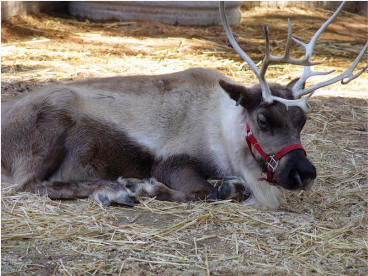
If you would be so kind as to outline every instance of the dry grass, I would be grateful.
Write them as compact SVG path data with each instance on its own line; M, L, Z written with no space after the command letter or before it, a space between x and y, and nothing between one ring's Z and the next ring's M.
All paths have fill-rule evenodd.
M303 143L308 150L309 157L318 169L318 178L311 192L285 193L286 200L279 211L263 210L227 201L212 203L201 202L181 204L146 199L133 209L117 207L103 208L88 200L56 201L26 193L14 194L11 186L2 185L2 273L9 275L157 275L232 275L237 274L314 275L368 275L368 241L368 183L367 178L368 142L367 73L344 88L338 84L331 86L310 101L312 111L303 134ZM99 76L166 73L196 66L216 68L240 83L255 79L242 61L224 43L224 35L221 27L197 28L165 26L154 22L113 23L99 24L63 19L42 15L35 17L13 18L2 25L2 100L33 90L50 82ZM234 30L239 35L241 44L257 61L262 57L263 39L260 30L267 14L275 53L281 53L280 42L284 42L287 17L292 17L296 36L309 37L331 11L288 8L284 10L271 10L255 9L248 12L244 11L242 25ZM367 32L367 19L344 12L321 38L316 50L316 59L325 61L319 69L343 71L363 45ZM299 74L300 68L289 66L273 66L268 73L269 79L285 83ZM300 48L294 54L300 54Z

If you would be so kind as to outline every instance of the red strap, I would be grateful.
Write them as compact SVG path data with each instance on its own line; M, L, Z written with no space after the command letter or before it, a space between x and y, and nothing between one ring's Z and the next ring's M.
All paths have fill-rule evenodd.
M286 147L280 151L276 154L275 153L274 159L277 160L281 159L282 157L291 151L296 150L298 149L303 150L305 156L307 156L306 152L302 145L298 144L293 144Z
M252 152L253 157L255 157L253 152L252 149L251 144L257 150L264 160L265 159L267 161L269 160L269 156L265 153L257 142L253 135L251 133L247 138L248 147L251 149L251 154Z
M250 130L250 128L247 122L246 125L246 141L248 145L248 147L254 159L255 159L255 156L252 149L252 145L250 140L250 136L252 136L252 134Z
M270 159L270 158L262 149L253 135L248 124L249 123L246 123L247 135L246 140L251 153L254 158L255 158L255 156L253 152L252 145L259 153L262 157L262 158L268 162Z

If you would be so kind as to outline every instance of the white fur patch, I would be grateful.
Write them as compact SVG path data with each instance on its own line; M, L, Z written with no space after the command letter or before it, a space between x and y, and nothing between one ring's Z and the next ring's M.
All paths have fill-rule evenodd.
M224 101L221 111L222 117L223 144L226 152L222 158L223 162L227 162L232 171L231 174L238 175L244 179L248 189L252 192L252 197L246 201L247 204L274 209L279 208L281 201L281 194L278 187L273 186L264 181L257 180L263 176L261 169L251 155L247 146L245 139L245 120L241 106L235 106L235 102L229 99L229 101ZM227 157L227 161L225 161L225 156Z

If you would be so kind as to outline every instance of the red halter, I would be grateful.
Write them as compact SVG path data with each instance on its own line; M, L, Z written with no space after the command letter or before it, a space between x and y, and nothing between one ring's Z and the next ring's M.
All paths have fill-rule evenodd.
M272 182L273 177L273 173L274 173L279 163L279 160L284 156L291 151L301 149L304 153L306 157L306 152L302 146L301 144L292 144L284 148L280 151L277 153L273 155L267 155L262 149L253 135L247 122L246 125L246 140L250 151L255 160L256 158L253 152L252 145L258 152L262 157L265 160L267 168L267 179L265 178L261 178L258 180L264 180L270 182Z

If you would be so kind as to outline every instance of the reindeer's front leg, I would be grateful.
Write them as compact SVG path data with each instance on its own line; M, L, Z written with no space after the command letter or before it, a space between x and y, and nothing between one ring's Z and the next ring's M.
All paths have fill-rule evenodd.
M218 190L218 199L220 199L225 200L230 199L238 201L243 201L247 200L251 197L251 193L247 186L245 181L239 177L235 176L227 176L222 179L218 180L210 180L209 182L215 186Z
M203 164L202 164L197 160L187 155L182 154L180 155L175 155L157 162L152 169L152 176L169 187L169 188L184 194L187 200L217 200L217 191L215 187L208 182Z

